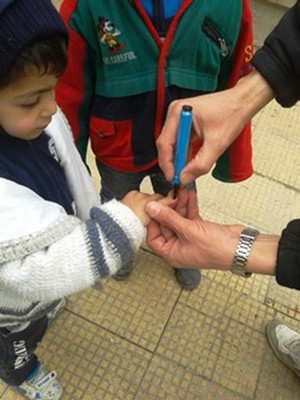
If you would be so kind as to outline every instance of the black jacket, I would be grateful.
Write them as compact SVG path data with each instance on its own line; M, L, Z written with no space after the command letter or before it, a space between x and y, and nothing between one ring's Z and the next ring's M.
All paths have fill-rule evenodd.
M254 66L264 77L275 92L277 101L284 107L290 107L296 103L300 98L300 1L298 0L296 4L287 11L277 26L266 39L262 48L257 51L252 61ZM276 277L278 283L284 286L300 290L300 218L290 222L282 233L279 243L277 256Z
M275 92L277 101L284 107L289 107L295 104L300 98L300 1L298 0L296 4L287 11L277 26L269 35L266 39L263 47L257 51L252 61L255 68L263 75Z

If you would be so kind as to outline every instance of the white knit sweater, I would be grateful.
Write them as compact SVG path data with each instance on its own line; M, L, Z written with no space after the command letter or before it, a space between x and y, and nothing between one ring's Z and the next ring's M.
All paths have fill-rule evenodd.
M100 206L99 197L88 173L74 145L69 127L62 113L59 109L46 131L55 140L55 147L58 154L77 208L77 217L68 215L60 205L43 199L31 190L6 179L0 178L0 327L10 326L36 319L46 314L56 303L58 299L92 285L96 280L114 274L120 267L122 263L129 261L144 239L144 227L132 211L121 203L114 200Z

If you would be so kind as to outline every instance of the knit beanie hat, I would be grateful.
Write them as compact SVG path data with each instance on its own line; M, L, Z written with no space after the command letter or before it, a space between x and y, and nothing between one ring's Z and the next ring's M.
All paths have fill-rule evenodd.
M67 30L57 11L50 0L0 0L0 79L5 77L17 57L30 42L34 40L49 36L53 34L58 33L68 38Z

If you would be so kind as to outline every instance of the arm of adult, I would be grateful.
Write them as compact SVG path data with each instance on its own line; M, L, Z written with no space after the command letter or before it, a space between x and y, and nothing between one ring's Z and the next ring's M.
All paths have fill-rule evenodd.
M146 209L149 215L153 219L148 227L147 242L151 249L166 260L173 266L184 266L202 269L213 269L227 271L231 270L234 255L241 232L245 227L241 225L223 225L203 220L197 210L197 196L195 192L182 190L179 195L179 199L175 209L156 202L150 202ZM270 275L275 275L278 283L284 286L300 290L300 220L296 220L289 223L281 235L259 234L254 242L250 252L246 268L247 272Z
M68 61L66 69L58 81L55 89L56 101L66 116L71 127L76 146L83 160L86 161L89 138L90 109L93 100L94 76L94 61L90 44L88 39L96 33L93 17L89 9L89 2L70 0L61 1L60 14L68 30L69 34L68 51L67 50Z
M287 11L277 26L266 39L263 47L254 56L252 63L256 70L249 75L241 79L232 89L208 95L176 101L170 105L166 121L157 143L159 163L167 179L172 179L174 173L173 162L174 147L176 142L176 132L179 115L182 105L187 103L193 106L194 112L193 127L194 133L202 139L203 145L194 159L189 162L182 172L181 181L185 184L208 172L219 157L238 135L244 125L275 96L278 102L283 106L292 106L300 97L300 3L298 0L295 5Z
M252 61L253 65L268 82L272 88L276 95L276 99L283 107L289 107L295 104L300 98L300 7L300 3L298 0L295 5L286 12L279 23L266 39L262 48L257 51Z

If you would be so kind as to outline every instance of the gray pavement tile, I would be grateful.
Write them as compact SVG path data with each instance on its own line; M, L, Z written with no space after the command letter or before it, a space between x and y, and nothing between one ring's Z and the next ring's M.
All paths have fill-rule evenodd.
M286 225L290 220L299 216L299 210L297 206L300 201L300 194L286 186L256 174L242 183L226 184L216 181L209 176L202 177L197 180L199 207L204 218L223 223L240 223L257 228L263 232L279 233Z
M89 289L70 297L68 301L68 309L74 313L85 318L114 333L149 350L153 351L157 344L181 290L174 277L173 270L164 263L159 258L142 250L137 254L132 273L127 282L120 282L110 279L102 285L104 290L100 291L93 289Z
M270 282L270 277L261 275L257 275L253 274L250 278L246 279L234 275L230 272L225 273L221 271L207 270L203 270L202 275L211 281L211 285L215 285L217 289L220 285L221 291L224 286L231 289L233 291L245 295L250 298L262 304L266 303L265 302L266 296ZM184 295L188 296L190 294L186 293L181 295L181 299ZM214 296L214 292L212 291L211 295ZM190 295L193 296L193 291Z
M228 320L220 354L213 375L213 380L233 391L244 395L253 398L260 373L266 344L265 336L262 334L234 320Z
M211 317L216 320L233 319L259 332L264 333L266 322L271 320L274 316L273 309L264 305L265 297L261 303L255 298L255 294L251 296L243 291L242 284L246 281L250 281L239 277L241 284L238 288L228 284L228 281L222 283L218 280L212 280L203 275L201 286L198 291L193 291L188 293L183 292L179 298L179 302ZM231 277L235 279L236 277Z
M154 356L146 373L142 381L135 400L248 400L249 398L235 393L210 380L204 378L188 368L183 367L175 362L165 359L159 356Z
M220 352L223 341L227 321L215 319L210 316L205 315L198 311L192 309L181 304L177 304L162 336L155 354L172 361L206 378L211 379L213 375Z
M267 178L286 186L292 191L299 192L300 186L300 177L299 173L300 169L299 153L300 143L299 131L300 119L300 109L298 105L291 109L282 109L274 100L261 112L254 118L253 127L253 146L255 150L253 156L253 162L255 167L255 171Z
M286 288L278 285L273 278L266 297L266 304L270 307L279 312L286 315L291 318L297 321L300 321L300 292L296 290ZM299 327L300 329L300 323L298 323Z
M185 306L178 304L171 317L155 354L173 361L192 372L215 382L229 390L249 398L253 397L261 367L265 346L265 339L264 335L242 324L227 317L215 318Z
M151 358L151 354L114 334L103 329L90 322L68 312L65 312L55 320L40 347L38 353L48 366L56 369L60 381L64 389L63 400L76 400L83 399L98 400L103 399L118 400L133 399Z

